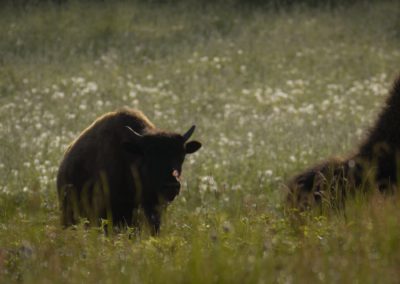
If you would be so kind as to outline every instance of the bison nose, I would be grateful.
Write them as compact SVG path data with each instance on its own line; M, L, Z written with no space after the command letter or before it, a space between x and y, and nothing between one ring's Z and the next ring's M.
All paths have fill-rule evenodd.
M174 169L172 172L172 176L176 178L178 181L180 177L180 172L178 170Z
M180 176L179 171L174 169L172 172L172 176L176 177L177 178Z

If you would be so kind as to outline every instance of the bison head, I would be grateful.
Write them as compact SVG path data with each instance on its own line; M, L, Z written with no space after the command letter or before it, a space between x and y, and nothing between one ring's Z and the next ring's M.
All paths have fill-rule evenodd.
M183 164L186 154L190 154L195 152L201 148L201 143L197 141L188 141L196 126L192 126L183 136L175 133L157 131L141 134L126 126L130 133L129 141L124 143L124 147L130 156L134 157L133 163L138 172L133 176L137 187L142 187L142 197L145 199L154 198L161 199L166 202L170 202L180 193L180 180Z

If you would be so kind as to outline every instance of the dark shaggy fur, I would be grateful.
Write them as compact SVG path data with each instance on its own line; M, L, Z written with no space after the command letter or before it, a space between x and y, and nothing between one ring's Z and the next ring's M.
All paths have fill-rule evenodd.
M377 188L382 192L392 192L396 188L398 180L398 169L397 162L399 161L400 145L400 76L394 84L389 96L384 107L374 125L366 138L355 153L346 159L333 159L327 160L315 166L296 176L286 184L289 190L287 198L288 203L291 207L306 208L315 204L320 204L325 198L332 204L336 205L341 204L346 196L352 193L356 190L361 190L373 187Z
M75 225L80 217L87 218L92 225L99 225L102 219L112 220L115 226L138 226L137 209L142 208L154 234L159 231L160 224L161 210L167 203L172 201L179 192L180 188L180 175L185 155L197 151L202 145L196 141L186 141L194 130L194 126L184 135L159 130L139 111L126 109L121 111L108 113L99 118L95 122L82 132L78 138L68 147L60 166L57 178L58 195L61 211L61 221L64 226Z

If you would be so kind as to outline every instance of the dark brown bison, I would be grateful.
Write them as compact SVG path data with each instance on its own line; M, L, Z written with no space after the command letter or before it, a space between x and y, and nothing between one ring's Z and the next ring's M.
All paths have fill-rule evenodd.
M114 226L138 226L137 213L139 209L143 211L154 235L159 232L162 208L176 197L180 190L180 178L185 155L196 152L201 146L201 142L193 141L188 141L196 126L191 127L184 135L159 130L150 122L144 114L136 110L125 109L120 111L108 113L102 116L80 134L78 138L70 145L66 151L58 172L57 181L58 197L61 210L61 223L65 226L76 224L79 218L85 218L93 225L99 225L102 218L112 221Z
M290 207L295 207L303 209L325 201L332 206L343 205L345 197L356 192L377 188L381 192L391 192L396 189L398 181L398 173L399 169L398 165L400 150L400 76L394 84L389 96L384 107L363 143L358 148L354 153L347 158L342 159L338 158L327 160L301 173L290 180L286 185L289 191L287 201Z

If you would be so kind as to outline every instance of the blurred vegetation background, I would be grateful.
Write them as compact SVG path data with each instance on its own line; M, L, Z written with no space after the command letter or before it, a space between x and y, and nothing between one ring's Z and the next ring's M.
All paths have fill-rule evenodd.
M171 5L186 3L186 5L210 5L221 4L225 5L250 6L261 8L276 9L285 9L294 6L321 7L328 7L332 8L347 5L351 5L358 2L370 3L372 0L118 0L118 1L127 3L132 2L137 2L149 4L155 4L162 5L166 4ZM82 2L77 0L7 0L3 2L8 5L24 7L31 6L35 6L51 4L59 5L74 2ZM85 0L84 2L101 3L115 3L115 1L107 0Z

